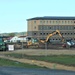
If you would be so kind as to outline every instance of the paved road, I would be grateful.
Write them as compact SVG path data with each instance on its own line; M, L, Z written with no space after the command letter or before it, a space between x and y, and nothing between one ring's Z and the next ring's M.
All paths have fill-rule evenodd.
M62 70L62 71L57 70L43 69L31 69L23 68L9 67L0 67L0 75L75 75L75 72L71 71L66 71Z

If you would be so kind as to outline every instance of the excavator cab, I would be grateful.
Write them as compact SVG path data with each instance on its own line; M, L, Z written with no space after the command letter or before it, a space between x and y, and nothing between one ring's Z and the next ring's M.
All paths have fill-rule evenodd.
M31 38L27 43L28 46L35 45L39 43L37 38Z

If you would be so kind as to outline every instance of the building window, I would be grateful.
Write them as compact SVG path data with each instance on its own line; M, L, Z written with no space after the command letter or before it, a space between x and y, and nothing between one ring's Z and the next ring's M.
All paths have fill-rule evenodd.
M54 21L53 22L54 24Z
M47 33L46 33L47 35L49 34Z
M75 27L74 28L75 30Z
M46 30L48 30L48 26L46 26Z
M67 22L66 20L65 23Z
M70 26L67 27L69 31L71 28Z
M33 28L36 29L36 26Z
M66 36L66 33L65 34Z
M63 21L62 22L63 24Z
M33 34L36 35L36 33Z
M48 28L51 29L51 27Z
M42 35L42 33L39 34Z
M75 24L75 21L74 22Z
M58 21L55 22L58 23Z
M72 36L72 33L71 34Z
M39 22L42 23L42 21Z
M36 21L33 22L36 23Z
M51 24L51 21L50 22Z
M48 21L47 22L48 24Z
M70 22L73 23L73 21Z
M69 21L68 22L69 24Z
M68 32L68 34L69 34L69 33Z
M45 33L42 34L45 35Z

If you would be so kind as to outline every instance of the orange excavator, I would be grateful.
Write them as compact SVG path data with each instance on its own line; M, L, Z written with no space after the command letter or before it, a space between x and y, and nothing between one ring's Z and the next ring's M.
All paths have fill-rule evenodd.
M49 38L56 34L57 34L62 38L62 42L64 42L64 39L59 30L57 30L53 32L47 36L46 40L40 40L32 38L31 39L31 40L27 42L27 46L35 45L39 45L39 42L44 43L48 42Z

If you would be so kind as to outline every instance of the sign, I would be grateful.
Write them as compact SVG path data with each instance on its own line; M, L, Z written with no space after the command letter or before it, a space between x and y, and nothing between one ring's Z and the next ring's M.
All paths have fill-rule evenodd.
M8 49L9 51L13 51L14 49L14 45L8 45Z

